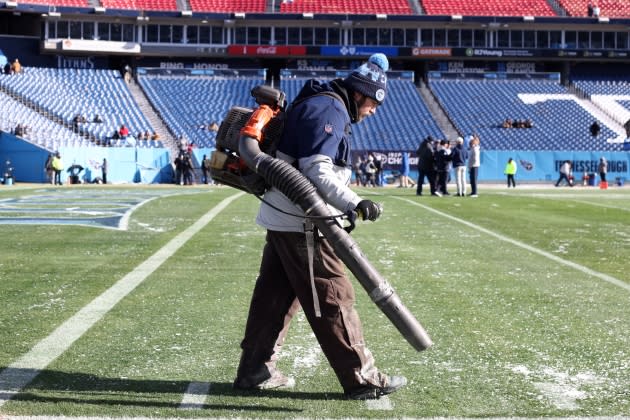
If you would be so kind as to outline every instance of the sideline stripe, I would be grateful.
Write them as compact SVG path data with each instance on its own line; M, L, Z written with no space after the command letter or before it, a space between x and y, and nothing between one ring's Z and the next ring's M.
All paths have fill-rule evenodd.
M0 407L27 386L42 370L63 353L79 338L119 302L165 262L170 257L192 237L196 234L233 201L246 193L238 193L223 200L193 224L174 238L150 257L100 295L61 325L47 337L38 343L27 353L3 370L0 374Z
M0 416L0 420L93 420L155 420L157 417L132 417L126 416L118 417L76 416L78 417L60 416L7 416ZM574 416L560 417L545 417L544 420L630 420L630 416L609 416L587 417ZM479 417L430 417L426 418L408 417L404 417L404 419L411 420L415 419L424 420L479 420ZM484 417L483 420L531 420L531 417ZM186 419L190 420L227 419L232 417L195 417ZM160 417L159 420L181 420L181 417ZM344 420L362 420L365 418L348 417L344 417ZM309 419L306 417L293 417L297 419ZM317 416L312 419L317 419Z
M561 258L557 256L524 243L489 230L464 220L440 211L434 209L425 205L400 197L391 197L400 200L434 213L440 216L462 224L500 240L504 241L549 259L555 262L569 267L586 274L596 277L609 283L624 289L630 292L630 284L624 282L616 278L606 274L598 272L584 266Z
M211 387L211 384L206 382L191 382L188 387L183 397L179 407L181 409L187 410L196 409L201 409L204 407L206 399Z

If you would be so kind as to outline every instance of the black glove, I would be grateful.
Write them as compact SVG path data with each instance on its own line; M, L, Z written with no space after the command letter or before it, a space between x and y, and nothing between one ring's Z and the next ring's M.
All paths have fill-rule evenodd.
M379 217L382 212L382 208L381 205L370 200L365 199L360 201L355 208L355 210L364 222L366 220L375 221Z

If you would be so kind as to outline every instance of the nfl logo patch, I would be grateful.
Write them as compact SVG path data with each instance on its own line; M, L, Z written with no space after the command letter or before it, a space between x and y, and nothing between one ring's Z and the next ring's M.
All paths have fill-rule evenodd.
M326 134L331 135L333 132L333 125L331 124L326 124L324 128L325 133L328 133Z

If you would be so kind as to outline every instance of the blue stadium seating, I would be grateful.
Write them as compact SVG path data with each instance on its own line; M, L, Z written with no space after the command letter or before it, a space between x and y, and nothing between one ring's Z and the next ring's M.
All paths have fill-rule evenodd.
M231 106L254 107L255 103L250 93L252 88L265 82L262 78L249 78L235 79L217 78L209 76L172 77L141 75L138 81L152 103L172 132L177 137L184 136L198 147L214 148L216 132L208 130L207 126L213 122L220 123Z
M113 70L61 69L28 67L18 76L0 75L0 85L51 117L58 120L70 127L76 115L84 115L88 122L80 125L80 129L92 138L103 142L124 124L129 128L130 134L134 135L140 132L151 131L151 126L131 95L126 84L118 72ZM90 122L97 113L102 117L103 123Z
M20 124L27 127L26 133L23 137L27 140L49 150L54 151L61 147L80 147L92 145L92 143L74 133L67 128L40 114L18 101L3 93L0 93L0 113L2 117L0 120L0 129L9 132L13 132L17 125Z
M547 81L495 80L461 80L431 79L430 86L460 133L476 133L480 135L482 146L488 150L574 150L578 151L599 150L621 150L621 145L607 142L606 140L618 136L603 124L600 136L592 139L587 128L593 123L593 117L574 100L565 87L556 82ZM501 128L501 124L506 118L517 119L531 118L534 124L534 128ZM539 100L526 103L525 94L538 95ZM556 97L552 100L550 95L565 95Z

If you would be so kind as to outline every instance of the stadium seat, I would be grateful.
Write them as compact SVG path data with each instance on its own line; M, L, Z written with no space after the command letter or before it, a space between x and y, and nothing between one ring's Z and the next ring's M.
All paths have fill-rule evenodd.
M390 0L386 1L376 0L282 0L279 10L283 13L314 13L343 14L347 13L354 14L387 14L408 15L413 13L407 0Z
M556 14L549 5L546 0L421 0L421 4L427 15L461 15L484 16L521 16L525 15L538 16L555 16Z
M190 0L191 10L197 12L225 12L232 13L236 12L251 13L264 13L266 10L266 0Z
M594 139L586 132L593 119L592 115L582 108L564 86L552 81L520 80L461 80L431 79L429 86L460 133L476 133L480 135L482 148L489 150L534 150L553 151L576 150L621 150L621 145L607 142L607 139L616 137L616 133L604 126L599 137ZM533 128L502 128L501 124L505 118L518 119L531 118L534 124Z

